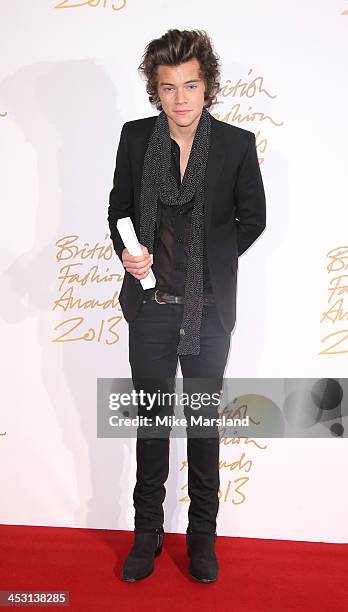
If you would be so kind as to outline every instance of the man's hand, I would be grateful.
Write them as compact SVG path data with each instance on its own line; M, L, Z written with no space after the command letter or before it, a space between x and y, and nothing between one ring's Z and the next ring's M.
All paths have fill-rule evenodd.
M143 245L140 245L143 252L143 254L138 256L134 256L130 254L126 248L123 249L122 254L122 263L125 269L131 274L138 280L140 280L146 277L152 265L152 258L148 251L147 247Z

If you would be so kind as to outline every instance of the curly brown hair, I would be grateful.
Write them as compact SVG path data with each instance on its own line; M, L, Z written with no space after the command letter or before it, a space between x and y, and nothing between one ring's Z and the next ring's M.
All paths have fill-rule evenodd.
M173 29L167 31L164 35L157 39L152 40L146 47L142 59L142 61L138 68L139 73L145 77L146 83L146 90L148 94L150 103L155 106L157 110L162 111L162 106L158 93L157 72L157 68L160 64L175 66L195 58L199 61L201 78L203 78L205 82L204 106L208 109L216 102L216 95L219 89L220 69L219 56L215 53L210 39L207 33L201 30L183 30Z

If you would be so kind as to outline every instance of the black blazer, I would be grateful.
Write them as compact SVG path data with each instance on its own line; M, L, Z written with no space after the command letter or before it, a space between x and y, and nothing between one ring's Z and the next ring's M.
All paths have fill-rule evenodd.
M266 210L264 189L256 149L254 133L219 120L211 116L211 147L209 152L205 176L204 224L208 263L212 287L220 318L227 333L233 329L236 318L236 296L238 257L251 246L266 227ZM116 158L113 186L109 197L108 220L111 238L116 252L121 261L124 246L116 226L117 220L130 215L139 238L141 176L145 152L157 115L126 122L122 128ZM119 301L125 318L128 322L135 318L141 306L143 290L139 281L126 271L124 277L119 297Z

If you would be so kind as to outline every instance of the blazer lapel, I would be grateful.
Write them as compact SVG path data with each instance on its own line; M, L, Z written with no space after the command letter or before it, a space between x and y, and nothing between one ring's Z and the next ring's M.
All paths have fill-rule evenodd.
M206 236L210 225L212 210L214 204L215 186L218 184L223 167L226 154L225 149L221 144L221 140L218 135L218 120L211 116L212 121L211 128L211 141L207 163L204 184L204 194L205 198L204 205L204 224Z

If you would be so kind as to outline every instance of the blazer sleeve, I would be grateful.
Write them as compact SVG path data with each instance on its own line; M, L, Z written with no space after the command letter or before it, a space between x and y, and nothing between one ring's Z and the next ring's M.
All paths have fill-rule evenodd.
M235 188L236 213L238 256L245 252L253 243L263 231L266 226L266 206L264 188L256 148L256 142L255 135L251 133L247 149L241 164L237 178Z
M116 253L122 262L122 252L125 247L116 226L118 220L127 216L133 217L133 184L127 144L127 121L123 126L121 131L119 143L116 156L116 162L113 180L113 187L109 195L108 222L110 230L110 236Z

